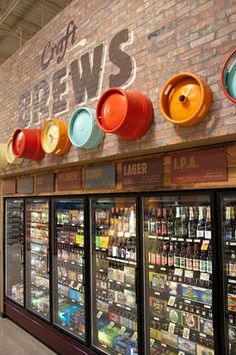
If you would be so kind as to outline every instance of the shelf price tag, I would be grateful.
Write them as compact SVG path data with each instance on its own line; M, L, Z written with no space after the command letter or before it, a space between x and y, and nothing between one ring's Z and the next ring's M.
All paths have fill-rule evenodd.
M170 306L174 306L176 298L175 296L170 296L169 300L168 301L168 305Z
M137 332L134 332L133 336L131 338L132 341L137 341L138 337L138 336Z
M155 344L155 340L151 338L150 339L150 347L151 347Z
M210 274L206 273L202 273L202 271L200 275L200 280L207 281L211 280L210 279Z
M185 277L189 278L193 278L193 271L189 270L185 270Z
M126 327L122 326L120 330L120 335L123 335L125 333L126 329Z
M188 340L189 340L190 334L190 329L189 329L185 327L183 330L183 338L184 338Z
M183 274L183 269L177 268L175 268L174 273L174 275L178 276L182 276Z
M168 332L174 334L175 330L175 324L173 323L169 323L168 330Z
M209 240L204 240L202 241L201 250L203 251L207 251L209 246Z
M102 316L103 312L101 311L100 310L97 314L97 317L98 319Z
M108 324L107 328L109 329L113 329L111 328L113 327L115 323L112 321Z

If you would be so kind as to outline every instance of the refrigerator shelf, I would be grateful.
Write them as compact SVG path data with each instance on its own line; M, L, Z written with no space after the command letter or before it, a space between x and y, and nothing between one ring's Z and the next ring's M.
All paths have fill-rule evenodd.
M129 307L124 305L117 302L112 301L108 300L108 302L109 304L117 307L120 308L124 309L128 311L135 312L137 311L137 307L136 306L134 307Z
M83 284L78 282L78 285L75 287L74 288L71 284L63 282L62 283L59 279L57 283L60 285L65 286L66 286L72 289L73 290L78 291L83 294L85 293L81 291L79 291L78 286L79 288L84 286L83 285ZM66 281L70 282L69 280Z
M63 266L63 267L67 266L69 268L71 265L74 266L84 267L84 264L75 262L76 261L71 261L67 259L62 260L60 259L57 260L57 265L59 266Z
M233 276L228 276L228 283L232 284L236 284L236 276L235 279L231 277Z
M236 246L236 241L227 241L224 243L228 246Z
M114 261L122 263L127 264L134 266L135 266L138 264L134 261L123 259L112 257L107 257L108 260Z
M71 298L68 296L66 296L62 294L58 294L60 298L61 297L63 299L73 303L77 304L81 306L84 306L84 303L76 300L72 298Z
M30 249L30 253L38 256L39 257L46 258L47 256L48 255L39 251L31 250Z
M41 229L42 227L47 229L48 225L48 222L36 221L30 220L30 222L26 222L26 226L28 226L25 228L34 228Z
M40 273L34 270L33 271L32 269L31 274L35 274L33 275L38 276L45 279L49 279L49 274L45 273L47 272L43 273Z
M48 291L49 291L49 287L42 286L37 284L37 283L32 282L32 284L31 282L32 286L37 288L41 290Z
M109 250L106 248L97 248L96 246L95 250L97 251L101 251L106 252Z
M125 288L129 288L130 289L135 290L135 286L130 285L132 284L127 284L127 283L111 279L108 279L109 282L113 283L113 282L118 285L120 285Z
M66 242L61 240L57 240L56 242L59 246L61 244L66 246L70 246L70 247L72 246L76 248L77 247L83 249L84 249L84 245L71 242Z
M84 228L84 224L82 223L69 223L63 222L65 223L61 222L59 223L58 221L56 227L59 228L62 226L62 227L66 226L67 227L79 227L79 229L83 229Z
M39 239L29 238L29 236L27 239L27 243L32 244L36 243L34 244L48 245L48 240L46 239Z

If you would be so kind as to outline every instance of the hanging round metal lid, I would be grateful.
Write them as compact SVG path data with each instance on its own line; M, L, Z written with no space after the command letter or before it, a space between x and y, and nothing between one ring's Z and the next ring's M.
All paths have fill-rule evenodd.
M6 156L6 150L7 144L3 143L0 143L0 168L5 168L7 165L8 164Z
M11 136L8 140L6 148L6 158L9 164L22 164L23 160L24 159L18 158L17 158L13 152L12 147L13 136L12 138Z
M211 106L211 92L209 86L201 79L195 75L190 73L180 73L169 79L165 84L161 92L160 99L160 109L165 119L174 124L185 126L190 126L196 124L206 116Z
M69 122L69 136L72 144L79 148L90 149L97 147L100 144L104 137L104 133L100 130L97 124L95 116L95 110L90 108L84 107L80 107L73 112Z
M49 120L45 122L42 128L41 137L41 141L42 147L45 152L49 154L53 154L59 156L66 154L70 150L71 144L71 143L68 136L68 127L66 122L62 120L56 119L49 119Z
M234 103L236 103L236 48L227 58L223 66L221 74L221 80L223 91L227 98Z

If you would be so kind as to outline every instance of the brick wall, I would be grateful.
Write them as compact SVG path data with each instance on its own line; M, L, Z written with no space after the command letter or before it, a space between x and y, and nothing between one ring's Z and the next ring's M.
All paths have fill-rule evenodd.
M234 0L100 0L75 0L60 14L55 18L0 67L0 100L1 126L0 141L5 142L15 129L23 124L20 108L20 98L30 90L31 99L34 109L32 113L32 107L24 112L31 121L31 127L41 126L48 112L41 112L38 103L43 98L37 96L38 85L46 85L49 92L46 102L50 116L54 109L53 103L57 102L57 116L67 120L78 105L74 94L70 63L75 60L79 62L82 55L87 52L92 53L96 46L103 43L102 69L99 75L100 94L109 87L110 75L116 75L120 69L114 64L116 57L111 61L112 54L109 50L113 38L124 29L128 30L129 38L122 49L132 57L132 69L129 80L123 83L124 87L134 88L146 94L153 102L155 114L153 125L149 131L142 139L132 142L123 141L112 135L107 135L100 147L91 151L79 150L73 147L68 155L62 158L47 156L39 163L25 161L22 166L10 166L0 172L2 174L13 174L35 170L54 168L72 163L87 163L104 159L118 158L122 155L131 156L181 148L234 140L236 132L235 105L225 98L221 89L220 78L221 67L226 57L234 47L235 39L236 4ZM159 109L159 95L164 82L172 75L181 71L189 71L199 75L210 85L213 95L213 103L209 115L199 124L191 128L175 127L164 120ZM70 40L64 57L60 63L53 57L48 67L43 70L40 63L44 46L49 40L53 46L64 35L68 24L72 19L77 27L74 44ZM52 82L58 78L64 84L65 95L60 98L60 91ZM86 106L96 107L97 98L86 100Z

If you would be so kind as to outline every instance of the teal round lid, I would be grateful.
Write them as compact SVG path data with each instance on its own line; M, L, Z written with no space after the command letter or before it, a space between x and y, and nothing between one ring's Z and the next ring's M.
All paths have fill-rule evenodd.
M233 61L231 61L230 66L228 65L224 72L224 79L225 85L230 96L236 99L236 59L235 56Z
M75 111L72 115L69 124L69 136L72 143L73 144L78 147L83 147L87 142L89 140L92 133L95 120L95 110L89 108L81 107Z

